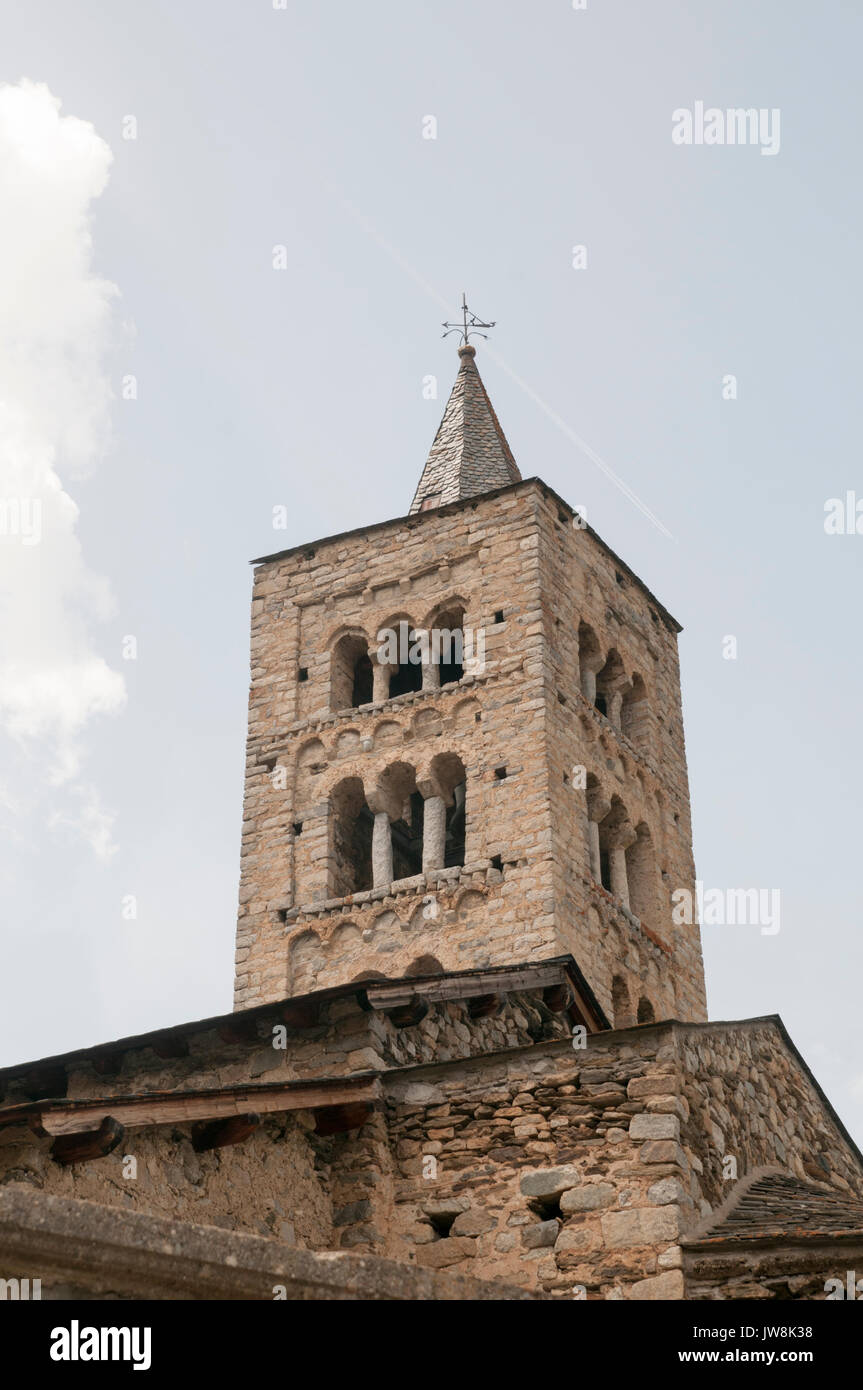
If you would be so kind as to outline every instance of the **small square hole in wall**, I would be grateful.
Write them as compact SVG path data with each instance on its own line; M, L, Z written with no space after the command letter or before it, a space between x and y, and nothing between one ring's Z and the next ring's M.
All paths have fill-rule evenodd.
M315 551L312 547L304 552L304 558L310 560L315 557Z
M304 682L308 680L308 668L300 667L298 673L298 679L300 682Z
M284 924L287 920L287 909L277 909L277 917L279 921Z
M303 828L303 822L294 822L292 827L295 838L301 835Z
M477 711L474 716L475 722L477 723L481 722L482 716L481 712Z
M555 1197L538 1198L528 1203L529 1208L544 1221L555 1219L564 1220L560 1205L560 1196Z
M502 872L503 867L501 855L496 855L491 857L491 867L496 870Z
M504 610L496 610L495 615L495 623L500 623L504 622Z
M507 770L506 766L500 766L495 768L494 775L497 780L504 780L507 776Z
M429 1216L430 1223L439 1236L446 1237L450 1236L451 1229L458 1213L454 1212L439 1212Z
M618 585L623 586L625 585L625 580L623 575L619 571L615 571L615 578Z
M557 698L559 703L565 706L567 702L566 696L559 692L558 691Z
M559 509L558 512L558 519L562 524L567 524L568 520L566 513Z

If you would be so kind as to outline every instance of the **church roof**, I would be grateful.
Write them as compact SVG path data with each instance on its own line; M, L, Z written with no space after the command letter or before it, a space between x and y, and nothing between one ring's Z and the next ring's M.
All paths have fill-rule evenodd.
M589 1025L589 1031L608 1031L611 1026L575 959L568 954L542 960L452 971L397 980L377 979L358 980L215 1016L0 1068L0 1130L22 1103L8 1096L13 1089L22 1090L33 1100L35 1110L44 1102L66 1096L66 1071L90 1062L98 1075L112 1075L122 1056L150 1049L161 1058L188 1054L190 1039L214 1030L228 1046L242 1039L253 1040L260 1021L268 1032L273 1022L287 1022L295 1030L318 1027L320 1007L335 1001L361 995L363 1009L394 1007L390 995L405 991L432 1001L475 998L491 991L507 994L569 983L575 1008ZM38 1083L35 1088L29 1087L28 1078Z
M410 508L411 514L485 493L521 481L521 475L475 364L475 348L468 343L459 348L460 365L452 391L425 465Z
M863 1230L863 1200L820 1184L808 1183L785 1171L757 1170L747 1178L738 1183L729 1200L687 1237L682 1238L681 1244L701 1249L743 1245L749 1246L782 1241L834 1239L846 1236L859 1237Z

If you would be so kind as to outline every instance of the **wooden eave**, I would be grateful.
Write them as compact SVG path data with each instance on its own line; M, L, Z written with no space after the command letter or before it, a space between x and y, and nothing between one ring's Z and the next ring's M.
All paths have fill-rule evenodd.
M37 1101L0 1108L0 1128L23 1122L45 1137L94 1132L108 1117L127 1128L213 1121L253 1113L258 1115L299 1110L323 1110L334 1107L375 1104L381 1095L380 1081L376 1073L362 1073L348 1077L184 1090L80 1099Z

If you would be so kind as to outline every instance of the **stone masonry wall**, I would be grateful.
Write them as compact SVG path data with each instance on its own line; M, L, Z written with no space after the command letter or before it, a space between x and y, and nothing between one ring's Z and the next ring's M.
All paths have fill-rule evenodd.
M573 514L553 497L545 497L541 513L540 535L546 645L545 682L550 764L549 789L553 811L555 897L559 938L578 960L608 1016L618 1028L636 1021L639 999L649 1000L655 1018L705 1019L707 1015L699 927L673 924L671 892L680 887L694 892L695 876L675 625L589 529L573 526ZM587 794L573 769L584 769L597 783L605 802L619 796L632 826L647 826L653 853L641 919L593 877L588 848ZM579 626L585 622L596 637L602 661L613 651L620 655L622 688L639 676L647 695L636 728L624 733L619 711L604 716L583 695L580 682ZM621 975L624 989L613 999L613 976Z
M723 1179L723 1157L733 1157L739 1178L763 1165L776 1164L792 1172L803 1181L824 1181L841 1192L863 1195L859 1162L837 1130L814 1084L788 1046L774 1018L676 1030L680 1063L680 1098L681 1142L692 1167L692 1194L703 1217L728 1197L729 1181Z
M314 1116L305 1110L265 1117L261 1129L238 1145L195 1154L189 1125L130 1128L113 1154L65 1168L51 1160L49 1138L37 1138L25 1123L0 1128L0 1186L21 1181L52 1194L272 1237L310 1250L378 1244L392 1212L391 1164L383 1114L374 1115L360 1132L325 1138L314 1133ZM493 1017L470 1018L466 1001L432 1002L424 1019L409 1028L397 1028L386 1014L363 1009L353 994L322 1004L316 1025L288 1029L285 1047L274 1046L273 1027L282 1029L278 1010L257 1020L257 1041L227 1043L211 1028L190 1035L187 1056L161 1057L149 1046L123 1052L114 1073L106 1074L85 1057L68 1065L66 1095L71 1100L178 1093L213 1087L371 1074L423 1062L446 1061L532 1045L544 1039L569 1035L567 1016L552 1014L539 991L505 995ZM33 1076L24 1069L3 1082L6 1105L27 1101ZM134 1178L123 1177L124 1162L131 1156L138 1162Z
M398 1028L384 1012L363 1008L354 993L335 997L320 1005L315 1023L284 1027L278 1006L258 1017L249 1042L226 1042L214 1028L190 1034L187 1055L164 1058L147 1045L125 1051L111 1074L97 1069L90 1057L71 1060L67 1067L66 1097L78 1100L179 1092L205 1088L335 1078L479 1056L569 1035L567 1015L551 1013L538 990L501 995L497 1012L490 1016L471 1018L467 1000L431 1001L426 1016L417 1024ZM30 1099L31 1072L17 1068L14 1075L2 1082L5 1105L23 1104Z
M265 1117L260 1129L239 1145L198 1153L193 1150L189 1125L128 1130L120 1146L107 1156L71 1166L60 1166L50 1158L48 1142L36 1138L24 1124L0 1131L0 1191L8 1183L24 1183L52 1195L88 1200L104 1206L266 1236L309 1250L329 1249L334 1244L331 1205L323 1171L315 1150L320 1142L309 1132L315 1121L306 1113ZM128 1165L129 1158L136 1159L136 1169Z
M736 1025L659 1026L591 1036L586 1054L555 1042L530 1052L387 1077L391 1143L397 1166L394 1189L396 1210L385 1253L432 1268L459 1267L563 1297L615 1298L678 1298L685 1295L679 1235L691 1229L729 1194L721 1179L721 1154L736 1146L741 1178L748 1167L779 1161L798 1175L820 1154L824 1181L840 1192L860 1191L861 1161L835 1123L774 1020Z
M235 1048L203 1032L184 1058L148 1060L147 1050L132 1054L118 1077L92 1074L83 1060L70 1073L69 1097L190 1089L221 1081L270 1081L361 1073L380 1076L384 1101L361 1129L328 1137L312 1133L314 1118L307 1111L268 1117L251 1138L226 1149L195 1155L186 1125L128 1130L120 1148L106 1157L66 1169L52 1162L48 1144L21 1125L0 1130L0 1185L24 1182L47 1193L247 1232L311 1249L339 1249L385 1256L429 1270L447 1269L565 1298L682 1298L687 1288L680 1239L723 1203L734 1185L722 1162L734 1156L738 1177L770 1164L844 1194L863 1196L861 1158L844 1135L775 1018L713 1024L662 1023L588 1036L585 1049L574 1048L565 1016L551 1014L537 991L509 995L496 1015L472 1020L462 1000L435 1004L418 1024L398 1028L386 1015L361 1009L353 996L331 1000L319 1025L293 1034L287 1053L266 1044L267 1023L241 1063ZM122 1177L123 1158L138 1158L137 1179ZM692 1273L704 1283L703 1297L715 1276L706 1265Z
M421 955L432 954L446 970L556 954L549 857L551 827L546 785L541 678L542 617L539 600L535 489L454 508L443 514L402 520L372 534L335 539L262 565L256 572L252 612L252 675L237 952L236 1005L240 1007L357 977L364 969L398 977ZM349 778L359 779L368 798L388 768L407 763L421 787L430 784L433 760L443 753L460 757L467 780L465 865L460 872L442 871L332 900L332 793ZM333 647L344 634L361 634L374 650L378 631L406 620L419 627L433 626L435 611L463 605L465 628L485 633L485 668L437 691L427 689L340 713L330 710Z

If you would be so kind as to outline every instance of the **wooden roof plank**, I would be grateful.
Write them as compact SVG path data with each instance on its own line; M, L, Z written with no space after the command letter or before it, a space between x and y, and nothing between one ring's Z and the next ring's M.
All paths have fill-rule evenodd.
M53 1136L84 1134L97 1128L108 1117L129 1128L210 1121L251 1113L277 1113L295 1110L322 1109L357 1102L375 1102L380 1094L380 1081L366 1078L360 1086L346 1078L342 1084L268 1086L260 1088L242 1087L215 1094L170 1093L128 1097L105 1097L68 1106L57 1102L42 1107L39 1116L43 1130Z

